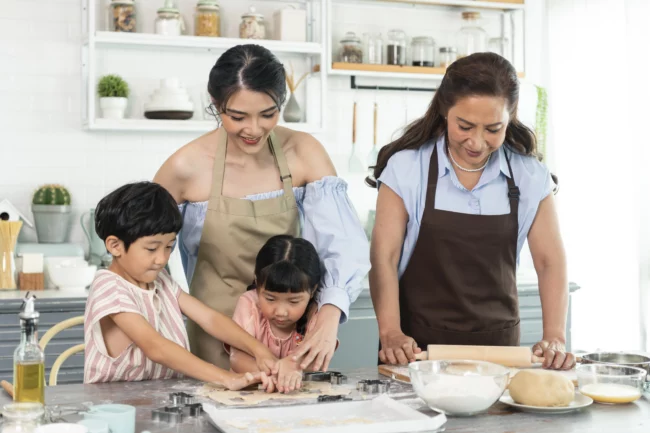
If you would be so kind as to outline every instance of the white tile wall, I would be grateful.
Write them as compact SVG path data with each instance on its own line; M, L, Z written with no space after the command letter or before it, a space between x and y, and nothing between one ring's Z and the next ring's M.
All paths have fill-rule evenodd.
M82 242L83 234L76 220L83 211L95 205L103 195L126 182L152 178L160 165L174 151L198 135L185 133L143 133L87 132L81 128L81 77L80 68L81 0L1 0L0 17L0 198L8 198L26 215L31 216L29 205L33 189L45 182L62 183L70 189L74 201L75 221L71 234L71 241ZM372 106L375 101L379 106L378 142L380 146L388 142L405 122L421 115L428 105L431 95L422 93L350 91L348 77L330 77L327 133L316 137L324 143L341 174L350 183L350 195L362 220L374 205L376 193L363 184L364 174L346 173L351 140L351 113L353 100L358 101L358 154L364 162L372 144ZM124 75L134 91L130 104L131 116L141 117L141 105L164 76L177 76L185 83L200 110L200 95L215 57L185 53L171 61L162 53L120 53L107 48L98 61L98 74L117 72ZM140 0L145 6L139 13L139 25L149 32L153 23L153 10L163 1ZM391 24L391 15L379 15L376 9L364 8L364 22ZM533 23L526 42L535 45L538 31L534 13L527 13L527 20ZM221 0L225 4L244 10L246 4L258 3L268 9L268 2ZM224 29L234 33L240 12L225 20ZM191 15L194 0L180 0L181 8L188 19ZM35 240L35 232L25 228L21 236L22 241ZM398 24L407 29L416 15L409 11L408 21ZM307 66L293 58L298 73ZM432 83L410 83L430 88ZM340 19L354 28L354 21ZM528 76L539 75L536 70L530 70ZM428 29L428 23L418 29ZM102 25L103 16L97 21Z

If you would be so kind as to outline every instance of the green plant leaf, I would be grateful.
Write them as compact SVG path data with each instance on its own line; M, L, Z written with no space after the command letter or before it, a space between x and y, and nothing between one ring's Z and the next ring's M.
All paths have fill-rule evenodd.
M129 94L129 89L128 85L119 75L107 75L101 78L97 86L97 92L100 97L122 97L126 98Z

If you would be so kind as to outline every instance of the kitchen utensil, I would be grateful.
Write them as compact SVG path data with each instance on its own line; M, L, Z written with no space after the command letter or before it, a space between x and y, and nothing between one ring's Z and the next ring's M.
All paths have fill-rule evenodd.
M359 158L356 154L356 135L357 113L357 104L356 100L353 104L352 141L352 148L350 156L348 163L348 169L350 173L360 172L364 171L363 165Z
M322 433L358 433L362 431L368 431L384 433L414 432L434 432L444 425L447 419L443 414L428 415L422 413L385 395L363 401L349 401L328 403L324 412L323 406L318 404L301 406L298 411L295 406L276 406L263 408L233 409L224 409L205 403L204 408L210 423L223 433L235 433L259 431L281 431L285 433L302 433L313 430Z
M650 374L650 357L634 354L619 352L603 352L599 353L590 353L582 355L576 359L582 364L614 364L629 367L635 367L644 369Z
M390 380L360 380L357 384L357 390L365 393L372 394L383 394L387 392L390 388Z
M592 404L593 403L593 399L576 391L574 400L566 407L543 407L524 405L516 403L510 395L507 389L499 399L499 401L524 412L543 414L562 414L579 410Z
M0 220L0 289L16 289L15 272L15 254L16 245L19 233L22 226L22 221L8 221Z
M378 105L375 101L374 105L373 116L373 145L371 150L368 155L367 160L368 169L372 176L373 170L371 167L374 167L376 164L378 156L377 141L377 125L378 109Z
M183 422L183 420L191 417L194 418L200 417L203 412L202 405L201 403L183 403L181 404L159 408L152 411L152 420L161 422L165 422L173 424ZM186 395L182 396L176 396L182 398L178 401L194 401L194 396L183 393L177 393Z
M189 405L195 403L195 398L193 395L182 392L176 392L170 394L169 398L173 406L174 405Z
M90 407L88 411L81 413L85 419L97 419L105 421L109 424L109 427L112 432L129 433L135 433L135 427L136 411L134 406L119 404L103 404Z
M645 380L648 373L644 369L633 367L610 364L586 364L576 367L579 389L581 393L590 397L595 401L601 403L616 404L629 403L638 399L642 396Z
M12 384L4 380L3 379L0 383L0 384L7 394L13 399L14 395L14 388Z
M509 369L501 365L480 361L467 361L436 360L411 363L408 368L411 382L416 393L431 409L450 415L461 416L468 416L480 413L486 410L501 397L509 382Z
M332 372L307 372L303 373L303 381L309 381L330 382L331 384L338 385L343 384L347 382L347 377L339 372L330 371Z
M89 245L89 256L88 260L91 265L101 265L102 257L107 254L105 243L97 234L95 228L95 209L93 208L81 214L80 223Z
M532 354L532 350L528 347L502 346L468 346L446 345L428 345L428 351L417 354L415 359L422 360L468 360L485 361L510 367L530 367L534 364L543 362L543 358L540 358Z

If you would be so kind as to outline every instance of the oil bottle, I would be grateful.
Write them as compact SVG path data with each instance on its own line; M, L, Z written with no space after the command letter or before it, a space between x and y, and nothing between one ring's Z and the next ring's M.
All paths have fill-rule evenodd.
M45 386L44 367L44 354L37 342L37 327L40 314L35 309L35 295L26 294L19 317L21 326L21 341L14 353L14 400L18 402L36 402L44 404L44 390Z

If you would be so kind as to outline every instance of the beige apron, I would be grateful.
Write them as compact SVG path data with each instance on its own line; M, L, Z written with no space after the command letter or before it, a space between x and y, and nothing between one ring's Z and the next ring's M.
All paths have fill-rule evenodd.
M293 190L291 177L284 154L273 133L269 137L269 144L278 166L285 193L279 197L255 201L226 197L222 193L227 144L227 132L222 128L217 133L217 147L213 171L213 183L200 241L197 261L190 288L190 293L210 307L232 318L236 303L239 297L254 280L254 267L257 254L266 241L274 235L286 234L299 236L299 214ZM229 359L223 348L223 343L203 331L198 325L188 320L187 328L192 353L209 362L223 368L229 368Z

